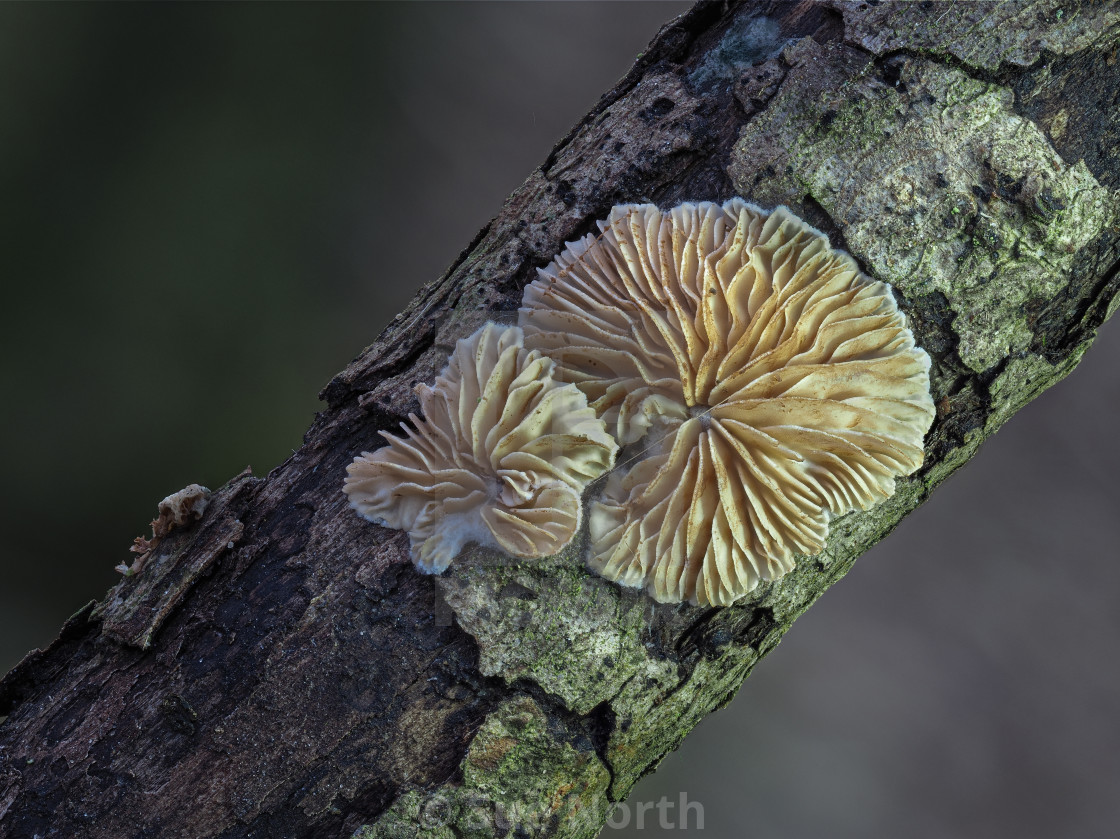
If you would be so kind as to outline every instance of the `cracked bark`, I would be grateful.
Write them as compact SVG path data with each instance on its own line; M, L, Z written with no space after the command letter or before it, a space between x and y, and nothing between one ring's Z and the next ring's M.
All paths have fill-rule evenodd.
M661 32L623 80L565 137L442 278L422 291L381 337L323 390L326 405L297 453L263 480L241 474L215 494L202 522L166 537L142 573L72 617L52 647L28 656L0 686L0 835L169 836L593 835L616 801L706 714L726 701L797 616L1028 400L1072 370L1118 299L1120 246L1116 207L1120 121L1117 11L1107 4L1043 2L1008 4L774 3L704 4ZM417 406L411 385L434 378L454 343L486 319L511 313L534 270L619 202L728 198L736 193L763 205L786 203L855 255L869 274L892 282L922 346L931 354L938 418L927 439L927 465L880 508L835 520L827 551L732 609L659 606L586 573L578 545L545 562L517 565L487 551L470 550L438 580L413 572L404 535L361 522L339 493L345 464Z

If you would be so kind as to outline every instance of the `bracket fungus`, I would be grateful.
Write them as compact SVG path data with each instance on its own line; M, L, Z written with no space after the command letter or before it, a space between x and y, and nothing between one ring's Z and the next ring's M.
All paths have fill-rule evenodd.
M724 203L683 204L665 212L650 204L615 206L596 234L571 243L526 289L519 319L528 346L555 358L561 378L576 385L626 448L590 513L590 566L620 584L645 588L657 601L726 605L792 569L796 554L813 555L823 550L831 516L871 506L894 493L895 477L912 473L923 463L923 438L935 415L929 391L929 356L916 345L888 285L865 277L849 254L831 248L826 237L782 206L769 213L736 198Z
M586 484L610 468L618 447L580 390L553 378L554 361L524 347L521 329L488 323L468 338L459 341L448 365L430 386L416 386L424 418L409 415L413 428L402 422L404 438L381 432L389 444L350 463L343 487L352 507L367 520L410 532L413 562L425 573L441 573L467 542L498 548L520 559L554 555L570 541L581 522L581 494Z

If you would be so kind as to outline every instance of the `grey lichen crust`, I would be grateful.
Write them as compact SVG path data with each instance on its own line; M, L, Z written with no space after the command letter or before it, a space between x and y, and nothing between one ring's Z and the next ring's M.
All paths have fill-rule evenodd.
M845 0L834 5L843 10L846 39L878 54L904 47L940 55L950 55L974 67L994 71L1004 64L1028 67L1045 51L1062 56L1083 49L1120 24L1120 6L1110 1L1072 4L1065 0L969 0L963 2L909 2L873 5L862 0ZM1051 24L1039 34L1036 23L1042 19Z
M1026 349L1032 340L1025 304L1052 298L1068 285L1076 254L1099 235L1115 216L1116 197L1099 184L1081 161L1068 165L1037 126L1013 113L1013 92L932 62L918 59L903 62L893 87L865 72L837 89L819 93L798 85L796 73L783 96L743 129L735 156L745 156L764 144L773 149L772 167L785 174L754 191L755 199L774 200L794 193L813 197L843 229L850 250L878 277L887 281L911 300L940 292L957 315L952 326L960 338L959 356L974 372L986 371L1007 355ZM808 39L786 50L793 65L821 60L821 48ZM748 171L733 163L731 172L742 190L751 190Z
M626 678L644 669L646 656L640 639L650 602L638 592L622 593L618 588L586 573L580 555L586 544L581 538L557 557L531 563L511 563L498 554L481 548L468 550L459 564L436 581L441 594L454 612L458 623L479 641L480 656L479 669L484 675L500 677L510 683L526 678L558 698L564 706L579 714L586 714L618 693L620 675Z
M447 785L426 793L414 790L401 797L376 823L358 829L351 839L470 839L508 835L516 826L518 835L559 835L577 837L595 837L603 821L609 774L600 760L585 748L579 750L550 731L548 715L529 697L509 699L489 715L473 739L461 767L463 784Z

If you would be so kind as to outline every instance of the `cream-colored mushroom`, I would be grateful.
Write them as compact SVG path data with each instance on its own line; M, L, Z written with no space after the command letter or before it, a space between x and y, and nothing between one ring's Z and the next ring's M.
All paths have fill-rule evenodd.
M404 438L381 432L389 444L373 453L364 453L350 464L343 488L353 508L368 520L410 532L413 562L426 573L441 573L468 541L493 547L523 559L557 554L571 539L581 522L581 494L587 483L611 467L617 446L578 388L554 380L552 359L524 347L521 329L488 323L467 339L459 341L449 363L432 386L417 386L423 418L410 415L411 427L403 422Z
M816 554L824 547L830 516L873 505L894 493L895 477L913 472L923 463L923 438L935 415L929 392L929 357L916 344L887 286L862 275L851 256L831 248L826 237L781 206L770 214L735 198L725 204L684 204L666 212L648 204L615 206L597 234L569 244L526 290L519 320L528 346L553 356L564 380L575 383L627 448L590 513L591 567L611 580L645 588L659 601L726 605L792 569L796 554Z

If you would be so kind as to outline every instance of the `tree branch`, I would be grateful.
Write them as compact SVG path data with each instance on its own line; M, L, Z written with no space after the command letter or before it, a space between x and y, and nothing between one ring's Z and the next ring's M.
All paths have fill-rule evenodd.
M707 713L725 702L801 613L1032 397L1071 371L1120 297L1116 170L1108 166L1120 119L1096 108L1098 94L1120 83L1115 53L1120 12L1091 4L1070 15L1043 0L1016 4L704 3L661 32L628 74L561 142L440 280L424 289L381 337L323 390L326 406L293 456L264 480L241 474L212 496L203 520L161 539L141 572L71 618L52 647L27 657L0 685L0 834L253 836L402 835L594 835L615 802ZM454 343L486 320L516 310L524 286L565 242L583 234L617 202L724 200L737 193L765 206L784 202L852 253L870 275L891 281L921 343L934 360L932 383L939 416L927 439L926 465L879 508L834 519L827 550L731 609L660 605L589 574L580 560L583 539L547 562L521 563L472 547L439 579L414 572L404 535L362 522L340 492L345 466L417 406L411 384L433 379Z

